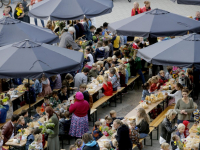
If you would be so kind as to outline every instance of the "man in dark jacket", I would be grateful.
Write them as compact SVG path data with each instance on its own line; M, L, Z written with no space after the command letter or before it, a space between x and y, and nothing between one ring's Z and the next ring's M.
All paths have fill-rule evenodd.
M81 25L80 20L76 20L76 24L79 28L79 35L81 38L84 34L84 28L82 24Z
M116 119L113 123L114 128L117 130L117 135L115 137L118 143L118 146L119 150L132 150L132 144L129 134L129 128L120 121L122 120Z

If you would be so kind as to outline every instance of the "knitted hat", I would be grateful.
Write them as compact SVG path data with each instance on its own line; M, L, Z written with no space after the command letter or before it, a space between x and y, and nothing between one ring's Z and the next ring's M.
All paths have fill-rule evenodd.
M83 94L81 92L77 92L75 96L76 99L79 100L83 100L84 98Z

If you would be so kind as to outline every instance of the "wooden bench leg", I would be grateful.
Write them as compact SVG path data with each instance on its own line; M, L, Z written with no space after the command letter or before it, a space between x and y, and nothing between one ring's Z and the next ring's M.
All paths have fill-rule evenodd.
M152 147L152 131L150 134L151 145Z
M157 131L157 141L159 138L159 126L158 124Z

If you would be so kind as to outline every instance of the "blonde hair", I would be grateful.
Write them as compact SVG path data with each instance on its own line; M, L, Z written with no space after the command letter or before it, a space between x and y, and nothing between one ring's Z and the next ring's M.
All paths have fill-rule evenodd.
M122 62L126 62L126 59L124 58L121 59Z
M112 59L117 59L116 55L114 55L113 54Z
M152 78L149 78L147 82L151 87L152 82Z
M169 144L167 143L162 143L161 148L161 149L165 150L165 149L169 148Z
M42 140L42 134L36 134L35 136L35 140L36 142L40 140Z
M137 121L133 120L130 122L130 126L131 124L135 126L136 126L136 122Z
M41 108L43 107L37 107L36 110L37 113L40 113L41 112Z
M104 148L111 149L112 148L110 143L109 142L105 142L104 144Z
M155 76L154 75L151 79L152 84L153 83L157 83L157 77Z
M104 64L104 62L103 61L99 61L98 60L97 65L103 66Z
M110 113L110 117L113 117L111 116L117 112L115 110L111 110Z
M159 73L159 74L164 73L165 73L164 70L161 70Z
M144 1L145 6L146 5L150 4L150 2L148 1Z
M126 75L126 72L124 67L120 65L118 69L119 69L119 70L122 74Z
M137 2L132 3L135 5L136 4L137 4L139 8L139 3Z
M113 141L112 139L113 146L116 148L118 148L118 143L116 139L114 139Z
M177 128L178 128L178 130L182 128L185 128L185 125L182 123L180 123Z
M108 62L112 61L112 57L109 57L105 60Z
M177 114L177 112L173 109L171 109L167 111L166 115L167 119L169 119L171 121L172 116Z
M193 103L194 107L194 109L197 109L198 106L197 105L194 101Z
M148 115L147 116L146 112L144 108L140 108L139 107L138 112L140 115L140 116L136 118L136 125L139 125L140 123L143 119L149 124L150 123L150 119Z
M97 67L97 65L98 64L94 63L93 62L92 67Z
M103 42L102 41L98 41L97 44L97 48L102 47L103 46Z
M18 122L20 122L25 118L23 116L20 116Z
M108 79L108 74L104 74L103 78L104 76L104 80L103 83L107 85Z

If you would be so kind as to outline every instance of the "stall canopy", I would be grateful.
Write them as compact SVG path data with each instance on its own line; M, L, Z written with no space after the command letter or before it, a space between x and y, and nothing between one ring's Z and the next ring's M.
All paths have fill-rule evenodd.
M157 43L140 50L138 50L138 52L137 56L140 57L150 63L158 65L171 66L187 67L188 68L192 67L194 65L198 68L200 68L200 42L200 35L195 33L191 34L189 34L184 36L173 39L168 40Z
M1 19L0 20L0 47L24 40L25 39L29 39L36 42L45 43L50 44L59 42L59 38L49 29L40 27L16 20L8 17L5 18Z
M200 5L200 0L171 0L171 1L176 2L177 1L177 4L181 4L192 5Z
M46 44L37 43L29 40L25 40L23 41L8 45L0 48L0 57L1 55L0 64L0 78L37 78L41 77L43 73L48 77L54 75L71 71L74 71L79 70L84 59L83 54L83 53L54 46Z
M149 37L149 35L152 37L174 36L178 36L187 34L188 30L190 33L199 32L200 30L200 22L197 21L186 17L171 13L167 11L159 9L158 10L157 8L150 11L139 14L135 16L131 17L112 23L109 24L108 29L114 33L116 33L119 35L135 36L140 37Z
M29 16L32 17L42 19L49 19L50 16L50 20L72 20L83 19L85 15L86 18L90 18L102 15L107 14L112 12L113 4L112 0L46 0L33 5L33 7L29 12Z

